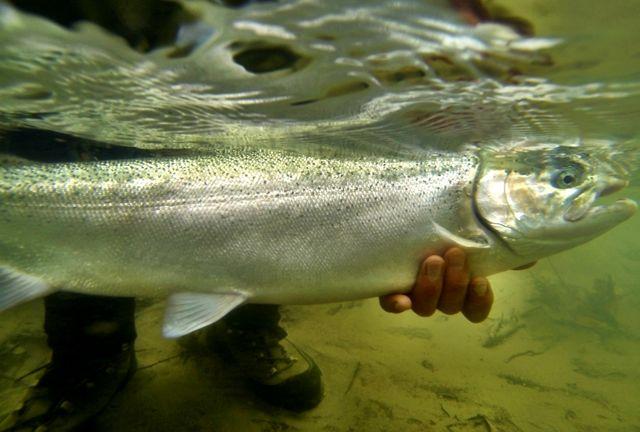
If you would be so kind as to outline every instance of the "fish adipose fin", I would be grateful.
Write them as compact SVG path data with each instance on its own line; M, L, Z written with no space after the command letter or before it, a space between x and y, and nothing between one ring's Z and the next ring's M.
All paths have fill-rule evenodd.
M163 335L168 338L176 338L192 332L215 322L246 300L247 296L241 293L213 294L186 292L171 295L168 300L163 329Z
M44 296L52 291L51 287L42 280L36 277L22 273L8 267L0 267L0 312L22 303L38 297Z

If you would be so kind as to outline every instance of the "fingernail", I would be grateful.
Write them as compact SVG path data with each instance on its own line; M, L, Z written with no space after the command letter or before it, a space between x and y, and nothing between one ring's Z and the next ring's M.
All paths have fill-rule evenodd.
M482 280L483 281L478 281L473 284L473 288L474 294L478 297L484 297L487 292L488 287L486 281Z
M440 263L434 263L436 264L431 264L427 266L427 276L430 282L435 282L441 277L442 267Z

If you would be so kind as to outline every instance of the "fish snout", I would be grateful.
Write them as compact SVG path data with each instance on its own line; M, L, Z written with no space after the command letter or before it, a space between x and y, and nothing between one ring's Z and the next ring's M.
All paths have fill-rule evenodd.
M606 196L612 194L621 190L628 186L629 180L613 177L607 179L601 187L599 192L599 196Z

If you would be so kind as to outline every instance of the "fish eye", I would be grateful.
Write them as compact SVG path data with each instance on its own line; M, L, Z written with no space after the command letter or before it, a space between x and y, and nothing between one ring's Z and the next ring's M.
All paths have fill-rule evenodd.
M552 186L559 189L565 189L574 187L579 185L582 181L582 174L581 170L576 167L570 167L563 169L559 170L553 175L552 180Z

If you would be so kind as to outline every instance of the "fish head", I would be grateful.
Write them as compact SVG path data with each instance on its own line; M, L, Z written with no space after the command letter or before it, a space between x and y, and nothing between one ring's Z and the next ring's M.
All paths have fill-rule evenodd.
M505 151L489 151L483 154L481 168L476 181L474 202L476 215L481 223L500 239L515 254L534 260L586 242L609 230L633 215L637 208L636 203L628 198L605 204L599 204L599 198L620 190L628 184L627 170L622 163L614 158L612 149L602 145L569 145L526 143Z

